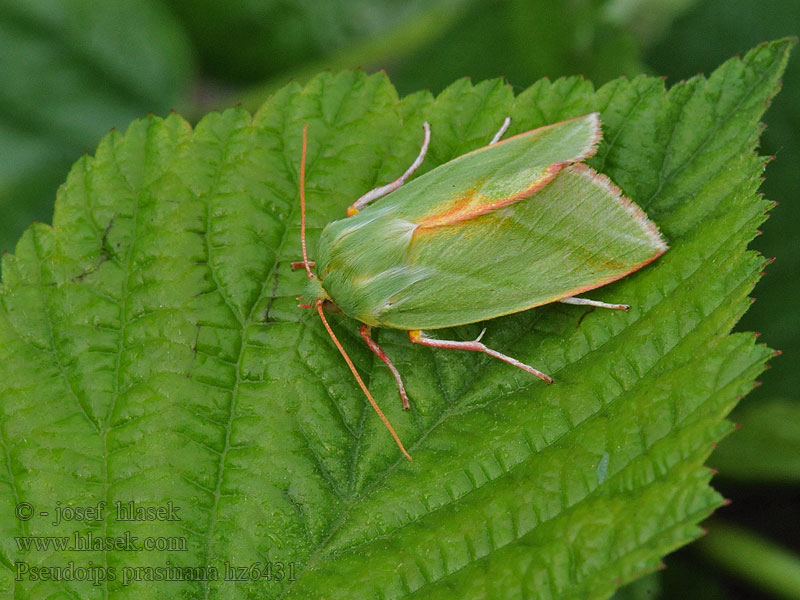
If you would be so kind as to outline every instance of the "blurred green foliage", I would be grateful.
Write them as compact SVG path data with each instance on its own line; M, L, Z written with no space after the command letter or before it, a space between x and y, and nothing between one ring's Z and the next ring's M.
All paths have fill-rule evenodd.
M3 0L0 4L0 183L0 205L3 217L0 223L0 250L11 250L24 229L33 220L51 222L56 187L65 179L69 166L84 152L93 151L101 137L112 127L125 128L131 120L151 112L162 114L184 105L192 76L191 46L180 24L161 3L136 0L69 0L58 2L19 0Z
M282 72L288 72L307 62L319 60L372 38L383 36L392 30L413 21L426 12L448 5L464 5L464 0L409 0L402 2L387 0L329 0L325 2L272 0L243 0L234 5L216 0L164 0L165 4L174 12L191 38L205 74L236 86L246 81L257 82Z
M0 0L0 250L11 250L30 220L50 222L56 189L79 154L93 150L103 133L150 112L164 116L171 108L192 116L239 103L251 109L291 78L304 80L320 70L345 68L386 69L401 94L427 88L436 93L462 75L478 80L503 75L519 90L540 78L582 73L598 84L622 74L650 73L666 75L670 82L712 69L728 57L765 40L800 33L800 3L795 0L438 0L397 3L386 0L278 1L247 0L236 3L176 0ZM745 400L735 417L743 423L743 431L726 439L710 461L720 468L722 490L739 501L730 514L743 526L753 526L764 535L781 537L781 526L768 518L793 514L800 477L798 426L800 411L800 239L800 204L797 200L800 176L800 63L795 57L785 75L785 88L767 114L762 153L777 155L768 168L764 194L780 203L753 246L777 260L755 291L758 300L739 328L763 332L763 341L784 351L764 378L764 385ZM747 595L706 563L696 563L690 549L674 558L676 567L639 584L637 597L677 596L676 589L707 590L706 597L735 598ZM780 539L797 551L798 543Z

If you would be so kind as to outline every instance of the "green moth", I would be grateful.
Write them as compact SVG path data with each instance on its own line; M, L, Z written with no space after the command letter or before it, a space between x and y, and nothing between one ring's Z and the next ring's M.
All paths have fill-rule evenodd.
M520 361L485 346L479 339L467 342L436 339L425 331L477 322L555 302L628 310L628 305L599 302L575 296L609 283L648 265L668 249L656 226L611 180L581 162L594 155L603 133L598 113L593 113L522 133L500 141L510 122L508 118L489 144L442 165L403 185L423 161L430 141L430 126L425 122L423 143L417 158L401 177L362 196L348 208L347 218L327 224L320 237L316 261L308 260L305 237L305 163L308 128L304 127L300 180L302 261L292 265L305 268L309 278L308 296L314 301L300 307L315 308L368 399L407 458L411 459L325 319L323 307L328 302L361 323L361 337L393 373L405 408L410 406L399 372L370 335L371 326L408 330L411 342L436 348L482 351L551 383L551 377Z

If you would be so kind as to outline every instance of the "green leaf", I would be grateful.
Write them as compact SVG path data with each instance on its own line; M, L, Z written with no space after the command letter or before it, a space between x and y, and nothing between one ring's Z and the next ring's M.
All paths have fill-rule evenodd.
M739 578L759 588L773 597L792 599L800 597L800 556L744 528L715 521L710 525L709 534L698 543L698 549L710 559Z
M133 119L151 112L164 113L177 107L191 74L188 44L177 24L157 2L136 0L71 0L60 2L6 0L0 3L0 142L0 207L4 211L0 229L0 250L10 250L30 220L49 220L52 213L53 192L64 178L76 156L95 147L101 137L112 127L125 127Z
M719 470L722 477L753 482L770 482L797 483L800 479L800 431L797 426L800 421L800 401L778 397L764 399L744 405L735 415L742 428L721 444L719 449L713 456L711 463Z
M785 460L788 468L793 452L789 446L771 457L768 464L760 463L765 457L753 441L748 422L763 410L766 420L777 414L772 397L790 398L800 406L800 371L797 367L800 348L800 246L797 242L797 232L800 227L800 202L793 201L798 189L797 166L800 162L800 61L790 61L782 78L784 91L775 100L769 111L768 126L762 138L762 152L777 157L766 167L767 178L762 190L768 198L780 201L753 246L768 257L778 257L754 291L757 301L739 325L740 329L759 331L770 344L783 351L784 356L772 363L772 369L764 375L764 385L748 398L733 417L744 424L743 432L726 440L724 454L739 461L728 470L729 461L725 460L721 474L750 479L797 479L800 470L791 475L782 467L775 468L777 461ZM710 70L721 58L763 40L797 33L797 24L800 20L800 4L794 0L770 0L759 2L747 0L705 0L678 22L663 43L655 48L648 60L658 72L678 79L702 70ZM754 498L751 504L755 512L763 511L763 504ZM772 491L766 489L764 496L772 496ZM764 438L763 442L772 446L773 442ZM756 474L763 464L763 475ZM787 424L775 424L783 430ZM756 454L746 455L752 449Z
M617 586L657 567L663 555L699 535L697 523L721 503L702 464L716 441L732 428L724 418L773 353L748 334L728 334L745 309L765 259L745 248L771 204L757 195L764 160L755 154L761 115L776 87L793 42L780 40L726 63L708 79L695 78L665 92L661 79L616 80L598 89L578 77L540 82L516 97L505 83L457 81L436 98L422 92L400 100L385 75L321 74L304 88L294 83L280 91L253 117L241 109L207 115L193 130L177 115L134 122L125 134L111 132L92 156L79 159L59 193L53 227L33 225L4 260L0 318L0 446L3 501L9 515L24 501L36 510L32 519L3 519L1 588L7 597L368 598L607 598ZM367 404L313 312L295 308L306 277L288 266L299 257L298 174L302 126L309 123L308 192L311 257L319 231L361 193L400 174L418 150L422 119L430 120L434 136L425 169L486 143L507 113L517 131L601 110L606 138L592 164L615 180L661 227L672 247L657 263L592 295L599 300L630 302L628 315L552 305L488 322L487 343L556 376L551 387L482 356L412 347L401 332L381 330L379 339L405 376L413 410L403 414L390 374L359 341L356 324L340 317L333 325L415 458L407 463ZM186 549L138 552L24 549L14 537L68 535L75 531L101 536L165 536ZM179 520L118 521L110 508L98 518L52 525L55 507L113 506L116 501L179 509ZM71 562L116 575L109 582L16 578L15 563L61 568ZM162 581L147 567L216 567L215 572ZM467 326L452 333L467 338L475 329Z

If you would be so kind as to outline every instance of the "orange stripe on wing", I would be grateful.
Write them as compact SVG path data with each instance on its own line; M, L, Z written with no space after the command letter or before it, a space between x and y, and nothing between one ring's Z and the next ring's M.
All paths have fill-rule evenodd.
M532 184L521 192L509 197L482 203L476 192L469 192L449 205L444 212L430 215L417 222L417 230L437 228L465 221L496 210L530 196L545 186L569 163L565 162L557 162L549 165L541 176L534 180ZM475 187L479 187L483 182L479 182Z

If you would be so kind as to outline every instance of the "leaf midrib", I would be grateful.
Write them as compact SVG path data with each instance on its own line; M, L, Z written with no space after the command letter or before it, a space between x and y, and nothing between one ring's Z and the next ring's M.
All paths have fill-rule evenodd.
M643 201L641 205L642 209L646 210L658 196L662 189L687 169L688 166L694 163L696 158L714 138L724 123L730 121L732 116L741 112L741 108L748 100L752 101L754 91L763 87L763 83L772 75L772 70L768 67L762 69L760 75L755 79L754 83L741 93L741 98L732 109L724 114L724 116L715 118L714 126L711 132L705 137L692 154L665 177L664 172L666 158L673 143L676 132L680 123L680 117L673 120L669 138L661 158L661 166L658 173L659 184L650 197ZM709 85L709 80L700 76L692 79L698 84L680 107L680 114L683 114L689 101L697 92L704 93ZM786 52L776 55L773 61L787 61ZM767 100L775 95L777 89L773 88L766 95ZM723 72L726 79L730 76L728 71ZM742 60L738 59L738 66L742 67ZM665 101L670 102L669 94ZM680 85L688 85L692 80L690 81ZM720 87L724 88L724 83L720 83ZM728 65L728 69L732 68Z
M114 377L114 389L101 430L103 451L103 499L106 506L112 506L110 499L110 490L111 486L108 459L109 457L108 436L112 429L111 422L120 393L120 381L121 359L125 349L125 330L128 324L127 303L129 293L128 282L131 272L132 258L137 239L138 225L138 215L141 203L143 186L136 190L127 177L121 166L116 153L118 147L115 143L112 153L114 164L122 180L131 194L135 196L135 204L132 217L132 234L130 242L126 250L125 263L125 275L122 279L122 287L121 296L118 302L120 318L120 326L118 332L118 350L115 354ZM108 519L102 519L102 539L108 539ZM109 549L103 546L103 566L107 571ZM103 596L106 600L109 596L108 583L104 580L102 586ZM145 145L149 142L152 129L152 123L147 129Z
M240 312L235 307L221 285L211 261L212 251L208 233L211 229L210 207L224 170L228 165L230 143L235 134L231 133L226 138L219 166L216 170L215 176L206 193L204 223L205 227L203 234L206 256L205 262L215 287L230 313L236 320L241 331L238 357L235 364L235 380L230 392L231 396L227 420L224 424L225 435L223 447L219 454L217 465L217 478L213 490L213 503L210 511L210 517L204 545L205 564L210 564L214 532L218 521L217 517L227 455L232 446L230 439L237 403L242 361L246 347L245 340L245 331L251 320L253 311L262 295L269 278L265 278L258 298L250 309L247 320L243 322ZM203 579L203 597L208 600L211 589L210 579ZM252 127L252 117L247 127ZM254 136L248 136L248 140L252 140Z
M239 319L241 330L241 344L236 366L234 386L231 390L231 401L226 430L225 446L221 454L218 470L214 507L212 509L212 518L207 537L206 547L208 556L211 550L211 544L219 497L219 493L225 473L224 457L231 444L229 444L232 420L234 415L241 372L242 359L245 346L244 340L247 327L253 324L254 312L263 298L268 283L272 282L271 287L276 287L279 276L278 269L283 260L288 240L289 223L293 223L297 217L298 202L291 202L288 218L280 223L282 229L280 239L269 275L265 277L258 295L249 309L247 318L243 321ZM284 173L293 180L295 190L300 186L293 167L292 160L287 154L287 149L284 143L282 155L284 162ZM321 143L320 149L306 169L309 174L313 171L313 165L323 154L322 150L331 144ZM284 119L282 133L276 138L284 142L288 130L286 117ZM203 586L204 590L204 597L208 598L211 590L210 581L205 581ZM341 101L333 118L333 122L344 105L346 95ZM325 470L324 465L317 455L312 453L319 468ZM217 288L230 308L229 299L223 294L223 288ZM306 328L306 320L301 320L297 323L301 329ZM250 119L249 127L255 127L254 118ZM362 408L362 421L366 412ZM215 183L219 180L220 167ZM210 249L207 245L207 251L210 258ZM357 459L354 453L353 463ZM269 320L268 313L265 320ZM303 521L304 527L308 525ZM287 586L285 590L291 589Z

